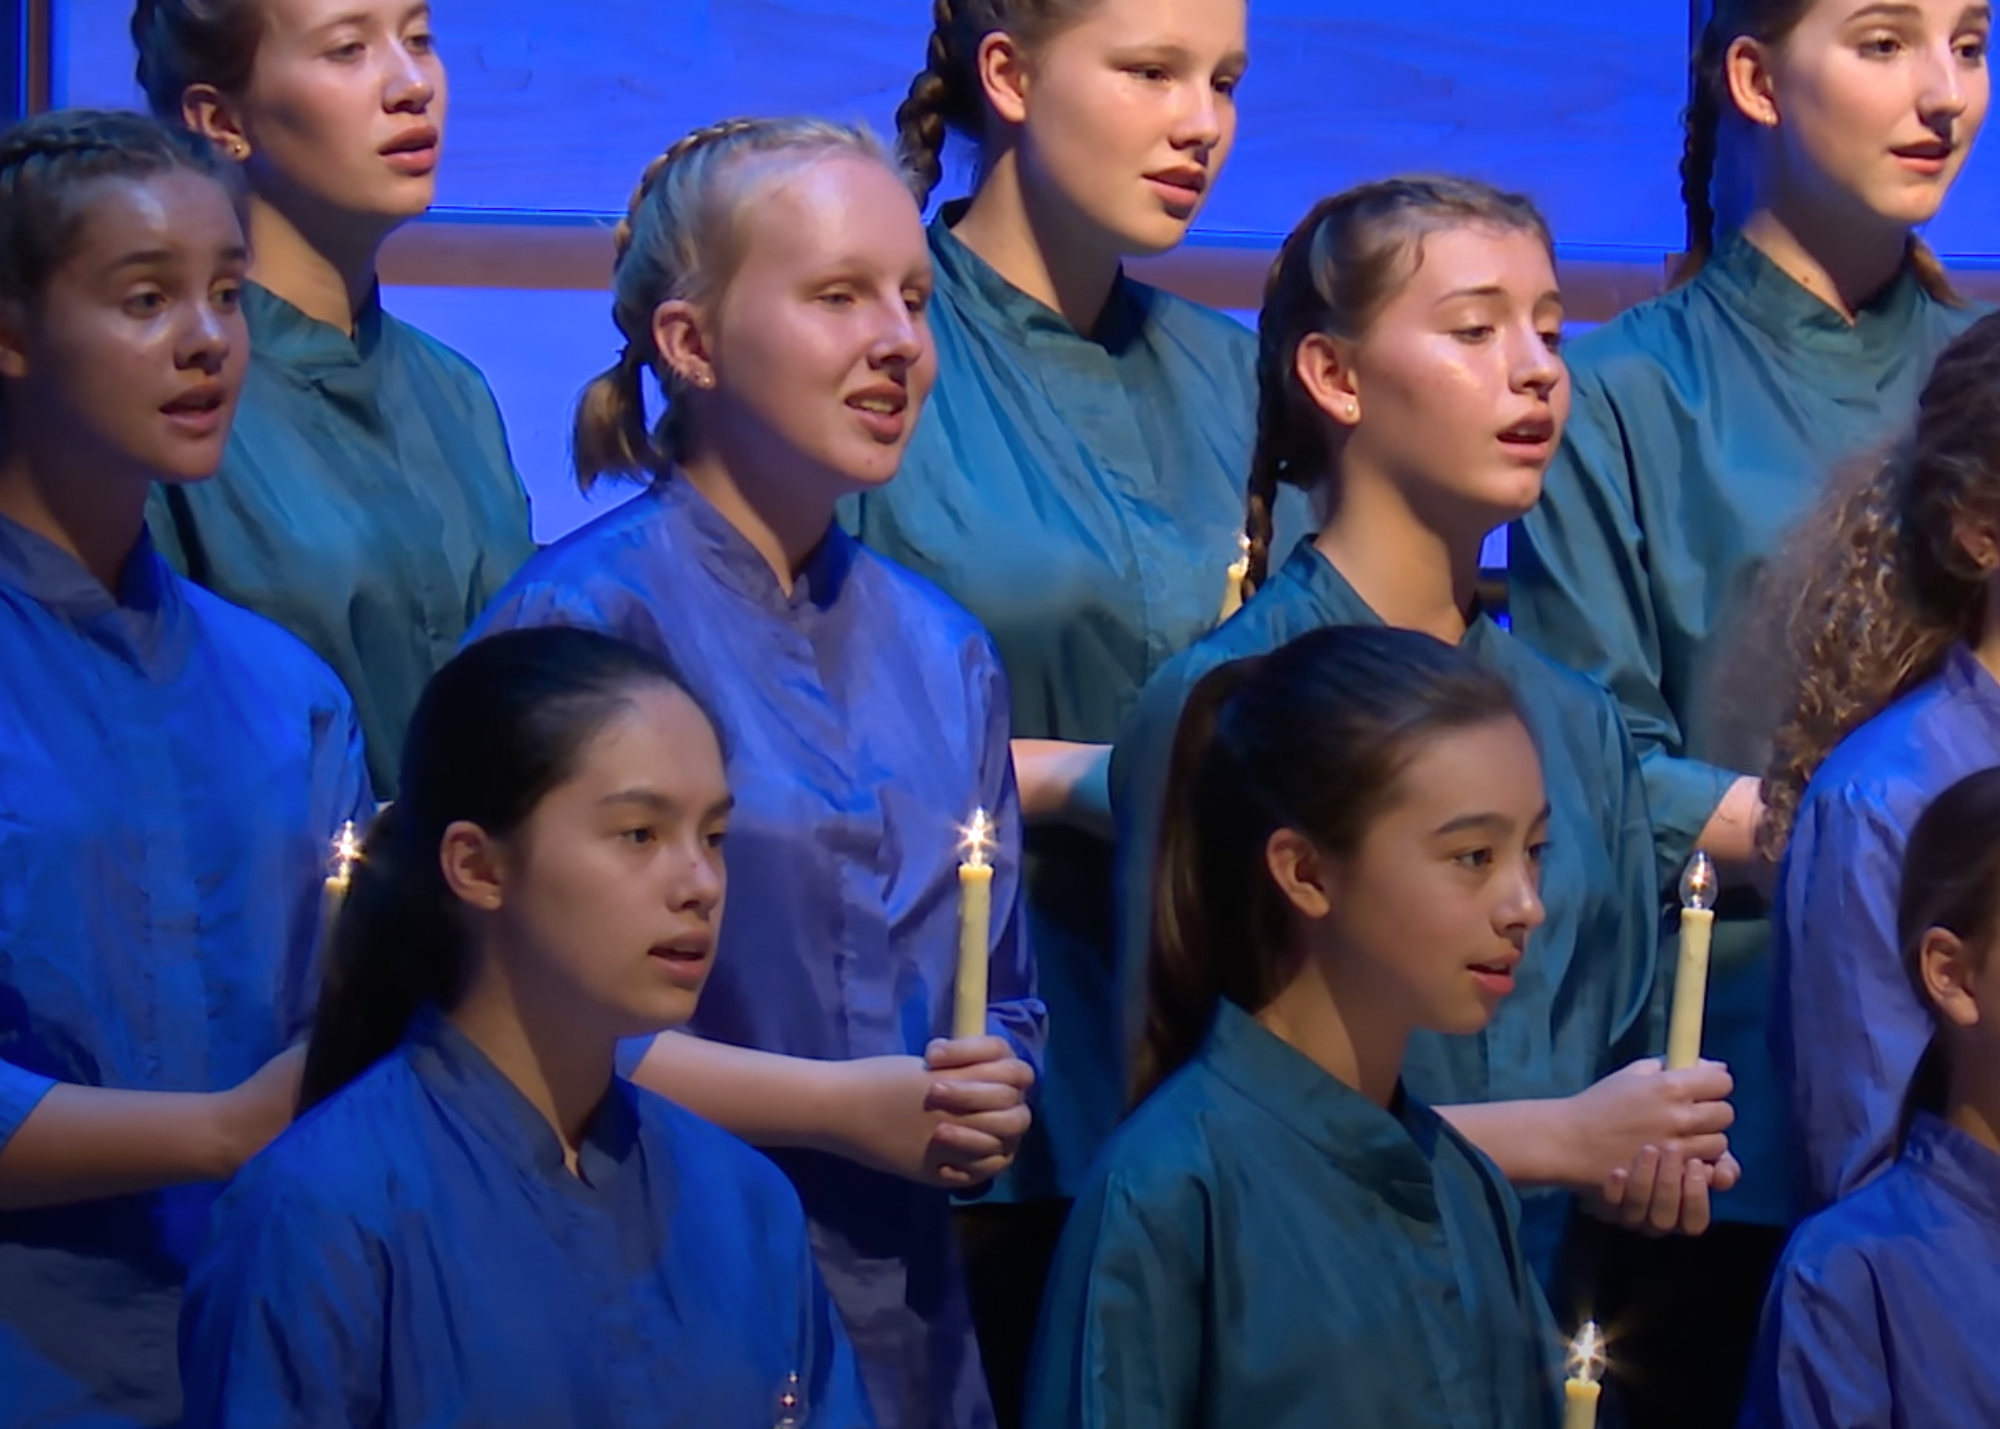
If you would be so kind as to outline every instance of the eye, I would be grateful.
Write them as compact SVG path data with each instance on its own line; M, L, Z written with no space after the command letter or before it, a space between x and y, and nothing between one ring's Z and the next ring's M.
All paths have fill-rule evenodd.
M433 35L427 32L419 32L408 37L405 42L406 48L416 55L427 55L433 52L435 43Z
M1960 41L1956 48L1960 59L1972 65L1983 64L1987 56L1989 37L1981 35Z
M1127 72L1150 83L1166 83L1174 77L1166 67L1154 64L1133 66Z
M912 316L920 316L926 312L930 302L931 295L928 291L912 290L904 292L905 307Z
M856 303L855 295L849 290L837 289L821 293L817 300L823 305L839 309L851 307Z
M727 829L716 829L707 834L704 839L705 846L711 850L718 850L723 848L727 839Z
M1560 328L1540 330L1539 335L1546 348L1552 352L1560 352L1564 342L1564 334Z
M1452 330L1451 336L1463 343L1473 345L1484 343L1493 337L1495 330L1491 325L1475 325Z
M1527 855L1531 863L1538 868L1545 862L1552 843L1550 839L1545 838L1530 845L1527 851Z
M1223 77L1216 80L1213 87L1217 93L1227 97L1234 97L1240 87L1241 79L1233 77Z
M1451 862L1468 871L1482 871L1493 863L1493 850L1488 847L1461 852L1452 856Z
M124 301L123 308L131 315L145 317L156 315L168 305L165 294L156 290L150 290L133 294Z
M234 312L241 304L242 288L240 284L232 281L218 286L211 297L216 306L226 312Z
M651 826L643 826L623 831L619 837L636 847L649 847L658 841L656 829Z
M1866 58L1890 58L1902 50L1902 43L1899 37L1889 34L1880 34L1867 37L1860 42L1859 51Z

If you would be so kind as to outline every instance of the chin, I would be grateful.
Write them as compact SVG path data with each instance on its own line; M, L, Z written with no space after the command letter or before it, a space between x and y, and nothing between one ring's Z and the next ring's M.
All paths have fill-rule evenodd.
M1184 242L1199 212L1198 208L1196 214L1185 220L1178 220L1169 215L1157 213L1136 222L1118 225L1119 247L1125 255L1136 258L1156 257L1176 249Z
M692 1020L699 1004L699 993L676 989L654 989L621 1010L621 1038L645 1036L682 1027Z

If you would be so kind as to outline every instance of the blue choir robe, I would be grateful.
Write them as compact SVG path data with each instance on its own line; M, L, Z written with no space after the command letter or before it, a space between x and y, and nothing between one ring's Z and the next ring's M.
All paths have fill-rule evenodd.
M354 710L333 673L287 633L177 578L142 537L112 593L53 543L0 518L0 854L0 1150L57 1083L148 1092L217 1092L239 1084L306 1031L316 996L314 969L321 891L333 836L372 807ZM0 1425L165 1426L180 1422L173 1339L186 1267L198 1247L216 1186L182 1186L144 1195L0 1214Z
M1558 1413L1559 1337L1515 1231L1515 1198L1496 1168L1417 1099L1402 1093L1387 1111L1345 1086L1232 1004L1223 1003L1203 1050L1144 1103L1113 1139L1068 1224L1044 1309L1026 1418L1029 1429L1432 1429L1551 1429Z
M992 631L1011 683L1014 737L1108 744L1152 671L1215 624L1245 518L1245 490L1256 406L1255 337L1231 318L1120 275L1095 331L1081 334L1059 314L1014 287L952 234L955 204L929 230L937 286L929 311L940 373L896 481L851 503L845 519L867 545L933 580ZM1114 1037L1112 854L1108 842L1064 825L1034 827L1027 836L1027 904L1042 993L1052 1012L1048 1064L1035 1130L998 1195L1022 1200L1073 1196L1124 1106L1124 1076Z
M1404 1070L1405 1083L1432 1106L1565 1097L1584 1090L1610 1071L1657 1050L1661 1033L1655 996L1657 924L1650 825L1638 765L1615 704L1602 689L1543 658L1480 613L1469 627L1461 647L1505 680L1521 705L1540 754L1553 817L1540 889L1548 917L1529 942L1515 987L1482 1034L1462 1038L1420 1033L1412 1040ZM1141 1031L1155 852L1176 727L1189 694L1204 675L1229 660L1262 655L1315 630L1338 625L1380 625L1380 619L1310 540L1301 540L1288 560L1237 616L1166 666L1149 686L1115 751L1112 788L1118 821L1121 940L1129 1047ZM1571 1208L1568 1193L1542 1188L1524 1196L1523 1239L1539 1272L1552 1279Z
M705 1038L780 1054L825 1059L921 1054L929 1039L950 1034L957 955L959 830L982 806L998 824L988 1026L1037 1063L1045 1021L1019 916L1020 818L1009 749L1006 683L989 638L966 613L930 586L832 528L786 597L763 558L683 476L675 475L535 557L482 619L479 632L560 623L597 627L665 654L720 724L736 803L726 853L730 889L717 960L691 1029ZM992 1422L954 1253L947 1194L814 1152L774 1152L800 1191L831 1293L846 1320L883 1425L965 1428Z
M242 1172L215 1208L213 1237L191 1276L180 1342L190 1424L209 1429L408 1429L444 1424L494 1429L763 1429L782 1424L781 1399L798 1398L793 1424L838 1429L872 1425L850 1346L818 1278L796 1194L775 1167L742 1142L664 1099L617 1079L586 1128L572 1173L550 1123L465 1035L428 1009L397 1051L305 1117Z
M1677 884L1700 832L1739 774L1763 772L1771 729L1737 727L1745 708L1761 715L1768 696L1718 689L1716 677L1770 553L1818 500L1837 468L1869 451L1909 420L1936 354L1979 315L1935 300L1908 269L1849 323L1739 236L1726 240L1699 277L1587 334L1565 352L1574 385L1573 410L1539 505L1515 528L1510 547L1510 610L1516 630L1536 648L1606 684L1618 699L1640 753L1655 827L1662 897L1678 907ZM1769 1225L1788 1224L1792 1209L1788 1121L1766 1037L1772 973L1768 909L1747 890L1726 894L1715 919L1703 1054L1729 1064L1735 1080L1732 1150L1745 1167L1741 1184L1715 1202L1718 1219Z
M2000 1424L2000 1359L1993 1354L1992 1327L2000 1321L2000 1156L1938 1117L1916 1114L1900 1159L1869 1185L1806 1222L1794 1235L1767 1300L1743 1418L1742 1429L1919 1429Z
M1896 929L1904 853L1910 832L1930 801L1964 777L2000 763L2000 686L1966 648L1958 646L1939 674L1848 735L1816 772L1804 795L1782 870L1775 908L1777 988L1773 1009L1773 1039L1804 1153L1804 1192L1816 1210L1869 1179L1893 1162L1906 1093L1933 1030L1932 1016L1911 987Z
M148 516L163 555L192 580L288 629L321 655L344 680L360 712L374 784L384 799L393 797L405 727L428 677L453 654L471 621L533 550L526 493L512 463L498 408L482 376L465 358L383 311L375 296L358 312L353 336L312 318L253 282L243 292L253 351L243 396L219 473L204 484L157 489Z

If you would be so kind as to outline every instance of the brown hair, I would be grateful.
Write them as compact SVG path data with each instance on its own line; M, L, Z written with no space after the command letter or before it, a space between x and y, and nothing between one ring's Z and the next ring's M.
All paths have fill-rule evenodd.
M1968 527L2000 525L2000 313L1982 318L1944 350L1921 396L1915 429L1890 456L1837 488L1764 578L1764 588L1784 599L1787 591L1799 591L1783 609L1783 639L1791 687L1762 786L1768 812L1759 840L1768 857L1779 857L1788 841L1804 790L1823 760L1847 734L1937 671L1954 642L1977 637L1990 573L1961 544Z
M1282 992L1299 971L1290 958L1290 904L1268 875L1264 849L1274 831L1296 828L1332 857L1351 857L1394 797L1404 768L1429 740L1521 715L1507 684L1463 652L1417 632L1374 626L1335 626L1315 631L1267 655L1224 664L1197 683L1176 731L1155 872L1145 1034L1134 1076L1134 1099L1142 1099L1195 1054L1222 998L1255 1014Z
M129 27L137 52L137 79L155 115L175 123L182 121L184 93L192 84L208 84L225 94L239 94L248 86L266 27L260 0L138 0Z
M978 49L987 35L1003 31L1030 52L1082 18L1099 0L933 0L933 26L925 68L917 74L895 116L899 150L917 178L919 203L927 203L942 178L942 158L948 133L953 131L976 143L983 142L988 114L977 70Z
M908 175L867 128L814 119L739 118L690 132L647 165L614 234L613 317L626 342L618 363L589 382L578 402L573 431L574 465L579 484L586 491L605 474L650 481L677 458L685 436L678 400L686 385L658 356L651 323L659 305L673 300L710 303L726 288L740 257L740 216L756 182L770 176L769 167L752 159L802 165L833 156L857 156L881 163L907 181ZM651 369L666 398L666 412L655 428L646 423L644 376Z
M1554 255L1551 231L1531 200L1476 181L1451 177L1407 176L1358 186L1317 204L1287 237L1268 277L1259 323L1257 435L1249 474L1245 531L1250 548L1243 594L1246 601L1268 576L1274 507L1280 482L1310 490L1327 476L1334 455L1326 418L1299 383L1294 362L1301 342L1316 333L1357 341L1421 262L1423 238L1442 229L1479 225L1535 234Z
M1906 971L1919 1004L1934 1011L1934 1005L1924 980L1921 955L1925 934L1936 928L1956 934L1983 963L2000 928L2000 768L1990 768L1964 778L1936 797L1917 821L1905 850L1896 929ZM1948 1071L1934 1043L1919 1065L1908 1101L1911 1109L1943 1110Z
M1687 218L1688 251L1673 278L1675 286L1689 281L1700 272L1715 249L1718 234L1713 192L1724 118L1735 113L1727 75L1727 53L1738 38L1748 38L1771 48L1782 44L1809 14L1817 0L1716 0L1691 58L1690 100L1683 117L1684 149L1680 167L1682 196ZM1963 305L1938 259L1928 246L1912 234L1908 259L1922 286L1937 300L1956 306Z

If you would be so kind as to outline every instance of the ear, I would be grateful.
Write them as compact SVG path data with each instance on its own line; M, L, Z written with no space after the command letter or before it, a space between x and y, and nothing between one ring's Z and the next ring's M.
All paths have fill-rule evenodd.
M27 314L23 305L17 301L0 302L0 378L17 381L27 376L29 371L26 336Z
M477 824L459 820L447 827L440 848L440 868L447 888L464 904L483 911L497 911L504 903L505 863L499 843Z
M1030 84L1030 68L1026 53L1014 39L1003 32L995 31L983 37L975 57L975 71L987 103L1003 122L1013 125L1023 124L1027 116L1027 97Z
M1752 123L1767 128L1776 127L1780 121L1771 49L1762 43L1746 36L1740 36L1729 45L1725 58L1725 78L1731 100L1740 114Z
M1921 981L1929 998L1944 1021L1956 1027L1975 1027L1981 1020L1977 991L1979 961L1958 935L1943 928L1931 928L1924 934L1918 950L1918 962Z
M1330 915L1334 908L1329 862L1312 841L1298 830L1278 829L1267 840L1265 852L1267 870L1281 892L1299 913L1310 920L1322 920Z
M2000 529L1987 522L1960 521L1954 531L1954 540L1984 575L1991 576L2000 570Z
M708 315L690 301L675 299L661 304L654 310L652 325L653 342L660 360L685 383L698 388L712 388L716 381L712 343L708 329Z
M1316 331L1302 339L1294 355L1294 373L1306 394L1325 415L1341 426L1351 428L1358 424L1361 413L1357 374L1353 365L1351 345L1341 340Z
M189 86L182 96L182 117L188 128L205 136L220 152L240 161L247 160L252 148L243 125L240 107L212 85L203 83Z

